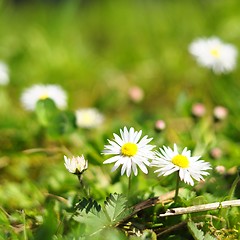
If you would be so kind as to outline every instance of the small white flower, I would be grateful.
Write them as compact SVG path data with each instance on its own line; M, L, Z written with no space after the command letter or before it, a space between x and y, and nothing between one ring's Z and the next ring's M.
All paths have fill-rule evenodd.
M156 158L152 161L151 166L159 167L159 169L155 171L160 177L161 175L166 176L171 174L174 172L178 171L180 179L184 181L184 182L193 186L194 184L193 178L198 181L203 180L203 176L210 174L206 170L212 169L209 163L202 160L199 160L201 156L191 156L191 151L186 148L183 149L182 153L178 153L178 149L175 143L173 150L169 147L163 146L163 148L160 148L160 151L156 151Z
M4 62L0 62L0 85L7 85L9 82L9 71L8 67Z
M66 156L64 156L64 160L65 162L64 164L66 168L70 173L77 174L82 174L88 167L88 161L86 160L85 159L83 155L81 156L80 156L69 158Z
M90 129L91 128L95 128L102 124L104 120L104 118L103 116L97 109L93 108L87 108L85 109L80 109L76 110L75 114L76 118L76 125L81 128L86 128Z
M232 45L223 43L219 38L213 37L211 38L200 38L191 43L189 47L189 52L195 57L197 61L200 65L208 68L213 70L215 74L226 73L231 71L235 68L236 64L236 61L238 53L236 48Z
M65 109L67 105L67 96L64 90L58 85L51 84L47 85L40 84L36 84L31 87L26 89L22 94L21 97L21 101L23 106L26 110L33 111L35 110L36 104L39 100L45 99L49 98L53 100L56 105L59 109Z
M107 155L111 154L116 155L103 162L104 164L115 163L112 169L113 172L122 164L121 173L122 176L125 172L128 178L133 170L135 177L138 173L137 165L146 175L148 172L147 166L151 165L148 159L153 159L154 155L152 150L155 146L148 144L152 139L151 137L149 140L148 136L144 136L141 140L142 130L136 132L132 126L128 132L127 126L123 128L125 129L120 129L120 133L121 137L114 133L114 141L108 140L111 145L104 145L105 149L103 150L103 154Z

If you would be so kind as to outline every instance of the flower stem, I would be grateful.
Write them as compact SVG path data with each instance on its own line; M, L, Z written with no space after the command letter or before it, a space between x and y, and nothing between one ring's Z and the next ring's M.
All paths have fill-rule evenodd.
M128 179L128 189L127 196L129 200L131 190L132 180L132 175L131 173Z
M83 194L86 195L84 196L88 198L89 197L89 193L86 189L84 183L83 184L82 174L78 174L77 176L80 184L81 190L82 188Z
M175 204L177 201L179 190L180 177L179 176L179 171L176 172L177 177L176 182L176 187L174 200Z

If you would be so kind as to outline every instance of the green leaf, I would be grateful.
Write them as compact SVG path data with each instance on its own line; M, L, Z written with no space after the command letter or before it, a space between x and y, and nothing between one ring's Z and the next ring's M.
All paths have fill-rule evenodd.
M204 237L204 233L203 231L198 229L194 223L195 222L190 221L189 223L188 221L188 228L190 232L195 240L215 240L217 239L213 237L208 234L208 232Z
M54 115L52 117L50 120L51 120L48 124L47 129L48 127L48 133L53 136L57 136L73 132L75 128L75 116L72 112L68 112L64 111L65 112L58 112Z
M88 199L84 198L83 199L82 198L76 206L76 208L80 211L81 211L85 210L87 214L90 210L96 209L97 213L98 212L101 210L101 206L94 200L91 198Z
M115 193L116 194L112 194L106 199L105 204L105 214L107 214L112 224L119 222L121 220L127 216L131 211L126 209L127 201L126 197Z
M130 214L131 214L132 210L127 208L127 200L124 196L115 193L109 196L104 203L104 205L100 210L100 207L94 200L90 199L84 199L79 202L77 206L78 210L77 211L77 215L73 217L75 221L85 224L86 228L84 233L79 233L87 236L92 237L92 235L97 236L101 233L103 229L114 227L121 221Z
M147 229L148 230L144 230L142 235L141 238L143 240L157 240L157 236L155 232L151 230Z
M207 233L205 236L204 240L216 240L216 238L211 236L211 235Z
M204 235L203 231L199 230L194 223L195 222L190 221L189 223L188 221L188 228L190 232L195 240L204 240Z
M41 100L40 100L37 102L35 111L39 122L42 126L46 126L45 127L49 125L54 117L58 112L58 110L53 100L49 98Z

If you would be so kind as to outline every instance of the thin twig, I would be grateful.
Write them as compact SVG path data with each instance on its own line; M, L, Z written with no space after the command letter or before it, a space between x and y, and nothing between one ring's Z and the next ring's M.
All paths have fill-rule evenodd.
M54 198L63 203L67 205L69 205L69 204L68 200L60 196L56 195L55 195L47 192L43 194L47 197L51 197Z
M163 217L170 216L178 215L190 213L199 212L211 210L213 210L230 207L239 207L240 205L240 199L236 200L234 200L219 202L212 203L186 207L173 208L169 209L164 213L159 215L159 217Z
M158 237L169 233L178 229L186 225L187 223L187 221L182 221L184 222L181 222L168 228L165 230L157 234Z
M174 190L160 196L151 198L148 199L135 205L133 208L133 215L135 214L141 210L154 206L158 204L162 204L170 201L174 198L175 194L175 190ZM183 190L181 187L179 190L180 193L184 191Z

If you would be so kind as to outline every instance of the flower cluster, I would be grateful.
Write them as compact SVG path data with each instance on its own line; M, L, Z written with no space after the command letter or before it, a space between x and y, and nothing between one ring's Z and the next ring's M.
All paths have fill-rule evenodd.
M184 148L182 152L179 152L176 144L174 144L173 150L169 147L164 146L157 151L154 152L153 150L155 146L148 143L153 139L145 136L141 139L142 131L135 131L133 127L128 130L125 126L124 129L120 129L120 136L114 133L114 140L108 140L109 145L105 145L105 149L103 150L103 154L108 155L115 155L108 159L103 162L104 164L115 163L111 171L115 171L122 164L121 173L122 176L125 172L128 177L131 175L131 171L136 176L138 173L137 165L145 174L149 173L146 166L153 167L151 166L159 168L154 172L159 173L158 176L166 176L178 171L180 179L186 183L194 186L193 178L198 181L203 180L203 176L210 174L205 171L211 169L210 163L200 160L200 156L191 156L191 151ZM149 159L153 161L149 163Z

